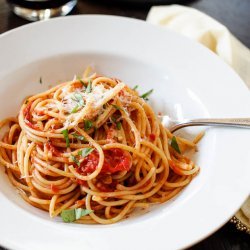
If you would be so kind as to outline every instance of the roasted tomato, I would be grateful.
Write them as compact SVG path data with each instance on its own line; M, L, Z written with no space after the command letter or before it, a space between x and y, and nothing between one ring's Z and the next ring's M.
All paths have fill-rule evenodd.
M129 171L132 165L132 159L130 153L126 151L119 149L113 148L115 149L104 150L104 163L102 168L101 173L112 173L110 174L120 171ZM85 157L83 161L81 162L80 166L76 166L77 172L81 174L86 175L95 171L98 165L99 159L99 155L98 153L95 149L92 153Z

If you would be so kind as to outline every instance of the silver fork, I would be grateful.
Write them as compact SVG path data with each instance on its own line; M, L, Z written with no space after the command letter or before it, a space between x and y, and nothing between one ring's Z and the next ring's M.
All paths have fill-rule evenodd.
M233 127L246 128L250 129L250 118L219 118L213 119L215 118L209 119L204 118L200 119L196 119L177 121L179 120L173 120L168 116L162 116L162 121L164 126L168 127L169 129L172 133L176 131L185 127L194 126L222 126Z

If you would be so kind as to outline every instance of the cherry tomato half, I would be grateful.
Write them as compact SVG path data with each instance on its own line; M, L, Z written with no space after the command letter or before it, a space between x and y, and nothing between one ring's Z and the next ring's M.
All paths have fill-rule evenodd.
M104 150L104 163L102 168L101 173L113 173L121 171L129 171L132 165L132 159L130 153L121 149L113 148L115 149ZM80 165L76 167L78 173L83 174L81 175L86 175L95 171L98 165L99 159L99 155L98 153L95 149L93 152L84 158Z

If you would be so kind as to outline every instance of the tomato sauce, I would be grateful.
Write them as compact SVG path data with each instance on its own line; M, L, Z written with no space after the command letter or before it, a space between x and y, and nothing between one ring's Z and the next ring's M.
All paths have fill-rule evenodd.
M30 112L31 106L33 102L30 102L25 108L23 111L24 119L24 120L26 124L26 125L35 130L39 130L39 129L36 125L31 122L31 114Z
M169 165L174 172L179 175L184 175L182 173L176 165L172 160L169 160Z
M76 203L77 207L81 207L81 206L85 205L85 200L78 200L74 203Z
M112 125L108 130L107 135L107 139L110 143L115 142L115 139L114 138L116 134L116 130L114 125Z
M46 114L45 110L36 110L35 113L36 111L37 115L40 115L41 116Z
M49 151L54 155L60 157L62 156L62 152L60 152L55 146L54 147L50 141L46 143L45 146L48 150Z
M88 187L87 181L78 179L75 181L80 185L84 185L82 186ZM77 172L79 172L78 170Z
M26 120L30 120L31 118L30 110L31 108L32 102L30 102L30 104L29 102L25 108L24 107L23 113L24 117Z
M156 135L154 134L150 134L149 137L150 141L154 142L156 138Z
M58 193L59 191L59 190L55 185L51 184L50 187L51 191L55 193Z
M39 128L28 120L25 120L26 125L27 125L31 128L35 130L39 130Z
M119 96L125 96L124 90L122 90L119 92Z
M83 87L83 86L82 82L76 82L73 84L74 88L79 88L79 89Z
M132 165L132 159L130 153L126 151L119 149L113 148L115 149L104 150L104 163L102 168L101 173L110 173L110 174L121 171L129 171ZM99 161L99 155L98 153L95 149L92 153L85 157L83 161L81 162L80 166L75 165L77 172L83 175L85 175L90 174L95 171L98 165Z

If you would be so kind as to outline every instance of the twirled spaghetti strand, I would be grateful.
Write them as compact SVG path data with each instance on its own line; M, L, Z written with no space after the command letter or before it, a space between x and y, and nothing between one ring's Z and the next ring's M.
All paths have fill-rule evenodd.
M21 196L32 205L47 211L52 218L66 210L80 208L89 212L75 221L79 223L95 223L108 224L120 221L136 208L146 208L152 203L165 202L181 191L199 171L199 167L184 155L185 151L194 149L200 137L191 142L183 138L173 137L178 148L170 146L173 136L167 129L163 127L152 109L146 101L138 95L136 90L131 89L119 80L93 74L84 73L83 78L63 83L44 92L28 98L21 107L18 118L9 118L0 122L0 129L6 131L0 143L0 164L6 168L6 172L12 184L18 189Z

